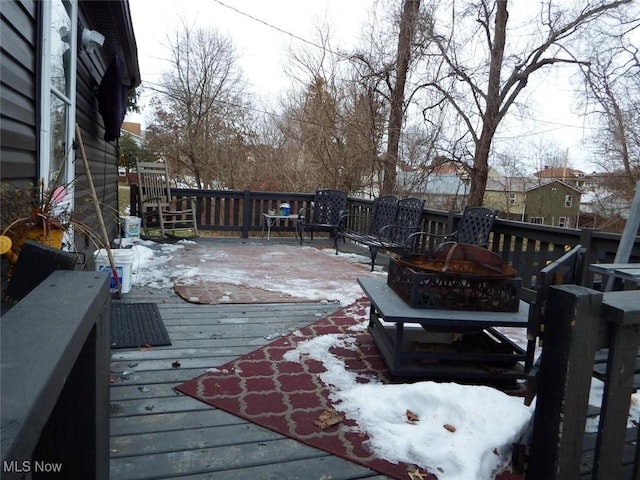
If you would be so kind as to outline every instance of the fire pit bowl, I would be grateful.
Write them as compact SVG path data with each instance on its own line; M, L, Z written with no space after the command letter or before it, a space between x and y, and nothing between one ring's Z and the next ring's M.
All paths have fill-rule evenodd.
M410 255L390 260L387 283L403 300L413 307L420 308L509 312L518 311L521 280L514 269L504 262L500 256L486 249L472 245L453 244L448 248L428 255Z

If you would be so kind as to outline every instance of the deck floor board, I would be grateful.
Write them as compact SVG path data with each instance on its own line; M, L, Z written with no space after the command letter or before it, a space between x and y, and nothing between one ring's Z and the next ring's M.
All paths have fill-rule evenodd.
M339 309L340 305L330 302L200 305L187 303L170 291L138 288L134 286L130 292L114 302L152 302L157 304L172 342L171 346L146 349L112 349L110 472L111 480L170 479L187 478L191 480L291 479L384 480L389 478L361 466L301 443L178 393L174 389L177 385L230 361Z

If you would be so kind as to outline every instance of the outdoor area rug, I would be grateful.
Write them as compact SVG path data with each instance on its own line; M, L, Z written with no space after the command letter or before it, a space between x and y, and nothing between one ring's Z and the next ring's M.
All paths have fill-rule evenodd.
M111 302L110 327L111 349L135 348L145 346L166 346L172 344L156 304L150 303L125 303Z
M273 244L250 242L240 245L187 244L171 252L171 271L164 276L172 279L174 292L186 301L199 304L221 304L284 303L319 301L338 301L343 305L349 305L364 294L357 283L357 277L372 277L384 275L382 271L370 272L368 256L343 253L336 255L333 248L317 248L308 246Z
M283 356L301 342L320 335L340 333L344 334L365 315L368 304L365 298L270 344L178 386L176 390L274 431L395 478L407 479L408 471L414 471L417 467L391 463L373 456L366 446L367 436L357 431L353 422L345 418L332 426L331 414L332 408L327 387L320 380L318 375L324 368L321 363L307 359L300 363L284 361ZM342 348L331 350L344 358L349 370L363 376L375 376L385 383L389 382L388 371L366 329L348 334L356 337L357 350ZM424 479L436 477L424 475Z
M176 282L174 285L174 290L178 296L191 303L204 304L220 304L224 303L237 304L270 303L282 303L305 302L309 300L294 296L279 292L266 290L259 288L227 283L211 283L183 284Z
M306 341L320 338L324 335L337 334L346 341L333 343L329 351L344 364L344 369L360 383L368 383L372 377L385 384L394 383L366 327L369 303L366 298L360 298L355 303L233 361L227 363L176 387L177 391L232 414L291 438L394 478L403 479L437 480L437 476L413 464L389 462L373 454L368 445L369 436L353 421L340 413L332 404L330 390L322 381L320 375L326 371L323 362L302 354L299 361L288 361L288 354ZM522 479L516 474L504 471L495 478L502 480Z

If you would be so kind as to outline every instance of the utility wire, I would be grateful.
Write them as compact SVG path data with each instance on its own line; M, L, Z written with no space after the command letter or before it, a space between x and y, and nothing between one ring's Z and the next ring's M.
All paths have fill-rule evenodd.
M216 3L239 14L288 36L329 53L348 59L351 57L340 52L330 49L323 45L318 44L270 23L238 9L227 4L219 0L212 0Z

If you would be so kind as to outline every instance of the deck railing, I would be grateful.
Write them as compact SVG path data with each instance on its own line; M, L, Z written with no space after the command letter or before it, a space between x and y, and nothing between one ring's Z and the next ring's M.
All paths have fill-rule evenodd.
M633 478L640 478L638 460L640 447L635 447L635 461L621 467L620 451L624 439L629 436L624 425L633 375L635 352L639 351L638 302L627 305L628 312L612 314L612 307L601 310L602 294L598 291L604 280L588 270L591 263L613 263L621 239L621 235L590 229L575 229L546 226L517 221L499 219L495 222L489 247L516 268L523 284L533 286L538 271L576 245L584 246L585 252L577 278L581 278L581 286L558 287L550 297L549 311L554 312L550 328L556 332L545 344L537 391L539 395L532 441L527 478L575 478L582 473L583 478L610 478L609 474L633 473ZM289 203L294 213L307 206L313 200L314 194L263 192L177 189L172 192L177 197L196 196L199 226L203 231L235 232L245 238L262 231L262 213L277 209L281 203ZM608 349L609 368L605 380L605 402L602 406L602 418L595 441L587 436L581 441L589 394L589 382L594 362L594 352L604 347ZM425 208L422 220L422 230L441 234L454 231L462 214L433 210ZM373 201L349 197L347 213L363 215L372 213ZM295 222L282 221L272 227L271 232L296 232ZM640 262L640 239L636 238L631 254L630 262ZM595 451L587 459L582 452L584 443L595 443ZM132 206L136 204L135 187L132 191Z
M109 411L110 299L108 274L101 272L71 271L55 271L5 314L2 319L1 381L2 395L0 414L2 426L0 477L4 479L46 478L67 479L109 479Z
M627 428L628 418L640 337L640 292L636 290L602 293L578 285L561 285L550 288L547 310L553 312L546 322L545 339L537 381L537 400L525 466L528 479L558 480L571 479L638 479L640 474L640 445L637 427ZM605 355L607 363L602 403L599 407L599 421L596 433L584 435L589 406L589 395L595 358L600 354Z
M489 248L496 252L517 269L523 285L534 285L536 272L549 262L555 260L572 247L579 244L587 250L582 277L584 286L597 287L602 279L587 270L590 263L609 263L613 261L620 241L620 235L589 229L576 229L546 226L517 221L499 219L495 222ZM314 193L263 192L224 190L172 189L172 195L178 200L189 197L195 197L199 230L227 234L237 234L243 238L263 233L263 214L270 210L278 210L281 203L289 203L293 214L313 202ZM454 231L462 214L441 211L425 208L423 213L422 230L440 234ZM373 201L349 197L348 213L364 215L372 212ZM271 226L271 234L283 233L293 235L296 231L295 221L280 220ZM137 215L137 189L135 185L131 189L131 199L132 215ZM630 261L640 262L640 239L636 239Z

